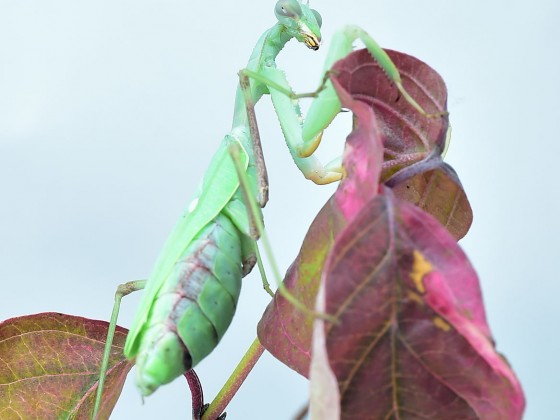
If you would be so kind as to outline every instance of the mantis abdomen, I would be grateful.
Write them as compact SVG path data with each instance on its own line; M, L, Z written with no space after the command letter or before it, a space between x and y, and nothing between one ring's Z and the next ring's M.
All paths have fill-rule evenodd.
M150 394L159 386L169 382L195 365L214 349L224 334L234 315L241 287L241 279L243 275L243 235L225 213L221 212L199 232L176 263L171 274L161 287L154 301L145 327L141 346L137 356L138 377L137 382L145 395Z

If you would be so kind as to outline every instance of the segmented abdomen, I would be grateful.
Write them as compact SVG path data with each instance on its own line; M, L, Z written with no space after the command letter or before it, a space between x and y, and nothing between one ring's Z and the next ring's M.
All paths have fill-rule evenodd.
M145 396L150 394L159 386L169 382L195 365L214 349L230 324L235 311L241 287L242 269L242 255L241 234L226 215L220 213L214 220L204 227L187 248L156 296L147 321L147 326L137 357L137 382Z

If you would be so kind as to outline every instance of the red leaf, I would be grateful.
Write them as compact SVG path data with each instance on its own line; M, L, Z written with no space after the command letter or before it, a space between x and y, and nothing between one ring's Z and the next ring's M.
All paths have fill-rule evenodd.
M353 52L333 66L334 75L331 79L336 79L342 89L349 93L355 99L365 102L372 107L379 124L384 141L385 153L383 178L387 179L400 169L425 158L437 147L442 151L445 143L448 127L448 116L427 118L422 115L401 97L396 87L388 78L366 49ZM429 113L446 111L447 93L445 84L440 76L425 63L412 56L392 50L385 50L401 73L403 85L412 97Z
M0 418L67 418L90 419L92 414L100 367L108 326L107 322L55 313L44 313L10 319L0 323ZM127 330L118 326L113 343L99 418L108 418L120 394L126 377L133 364L125 359L123 351Z
M461 186L453 171L439 158L448 126L446 119L425 119L396 94L385 78L374 79L364 70L377 68L367 54L356 52L337 64L338 77L332 80L344 106L355 112L357 127L349 138L343 163L348 175L313 222L298 256L286 275L286 286L310 308L319 294L317 310L336 316L341 323L324 325L324 321L316 320L311 355L311 319L296 310L277 293L259 324L258 333L262 343L272 354L303 375L308 375L311 359L312 389L312 415L322 418L344 418L424 417L434 419L500 418L516 419L521 417L524 407L523 391L512 370L495 350L486 321L477 277L455 240L436 220L418 208L397 199L388 188L379 195L378 180L393 184L397 193L440 217L457 237L467 231L472 215ZM445 95L432 70L420 62L418 69L406 66L407 56L391 53L393 59L402 71L407 89L429 113L441 110L446 100L440 103L427 87L431 83ZM381 137L370 108L368 113L361 100L369 100L368 88L375 89L374 107L385 137L383 172L380 177ZM332 401L340 401L340 406L332 406Z
M395 194L399 197L419 206L435 217L458 239L462 238L468 231L472 222L472 211L465 193L453 169L442 161L440 155L444 148L449 126L448 117L425 118L405 100L401 98L395 86L389 82L386 76L367 50L359 50L349 55L343 60L337 62L333 68L336 72L334 78L340 85L338 91L345 90L355 99L368 103L373 109L381 130L385 152L381 179L395 189ZM429 113L446 111L447 92L445 84L439 75L425 63L411 56L396 51L386 50L401 73L404 87L419 104Z
M331 369L338 379L342 418L399 418L414 414L418 418L443 419L521 419L525 400L521 387L512 370L495 350L486 321L478 280L465 255L445 229L430 216L413 206L397 199L387 189L387 194L380 195L371 201L338 237L325 266L323 276L325 301L316 308L335 315L340 322L336 325L316 321L316 328L325 328L323 345L330 362L321 366L313 366L313 372Z
M431 165L429 160L421 163L424 167L415 175L408 177L405 169L388 181L387 185L391 187L396 196L415 205L433 216L458 240L465 236L472 223L472 211L464 190L454 170L437 156L435 163Z

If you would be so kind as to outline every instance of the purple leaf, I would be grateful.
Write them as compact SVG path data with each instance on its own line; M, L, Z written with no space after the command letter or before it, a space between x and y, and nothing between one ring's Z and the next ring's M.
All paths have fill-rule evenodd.
M447 130L447 118L426 119L401 98L367 53L355 52L336 64L337 77L332 79L343 105L355 113L355 129L349 137L343 161L347 174L336 192L320 211L310 228L297 258L289 269L285 279L287 288L309 307L336 317L339 323L329 324L298 312L278 294L268 307L258 327L259 338L265 347L280 360L303 375L312 375L312 414L321 418L346 418L426 417L432 419L521 418L524 407L524 395L515 374L495 349L486 320L478 280L474 271L455 241L467 231L473 215L456 174L440 157ZM445 106L445 88L438 75L423 63L399 53L389 52L401 71L406 89L429 112L442 111ZM395 192L378 185L385 182L392 186ZM332 408L333 399L341 404ZM433 214L439 222L420 208ZM440 223L446 226L455 238Z
M360 50L349 55L335 65L336 79L340 85L339 94L343 89L354 98L370 105L374 111L383 137L384 153L382 180L395 189L395 195L419 206L435 217L458 239L462 238L467 232L472 222L472 211L465 193L453 169L442 161L440 155L444 148L449 126L448 117L425 118L404 99L399 95L398 91L366 50ZM411 56L396 51L386 50L401 73L404 86L414 99L429 113L446 111L447 92L445 85L440 76L426 64Z
M342 417L352 419L405 417L412 413L419 418L442 419L521 419L524 407L524 396L520 385L512 370L495 350L486 320L477 276L452 236L432 217L415 207L396 198L388 190L371 201L337 238L323 271L324 303L317 308L337 317L340 322L335 325L316 320L316 328L324 328L324 349L319 353L327 353L329 361L323 370L331 370L338 379ZM322 370L315 366L313 372ZM316 385L312 376L312 388Z

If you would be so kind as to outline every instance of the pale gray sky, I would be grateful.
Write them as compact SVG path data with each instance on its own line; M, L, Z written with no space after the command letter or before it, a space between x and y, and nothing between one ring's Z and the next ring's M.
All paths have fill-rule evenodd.
M243 67L259 35L274 23L274 1L136 1L0 0L0 238L0 280L2 284L0 319L37 312L54 311L104 319L110 314L114 289L118 283L147 276L165 238L196 187L215 148L230 127L238 70ZM332 33L346 23L361 24L381 45L417 56L440 72L448 85L453 138L447 159L459 173L476 215L473 227L462 243L480 276L488 315L499 350L507 356L523 384L528 402L526 420L548 419L557 413L560 342L558 335L558 268L559 200L555 169L559 153L560 43L560 3L554 0L516 1L372 0L314 0L311 4L323 14L324 47L316 54L293 41L278 60L298 92L315 88ZM265 211L267 227L281 267L286 268L296 254L310 221L335 187L318 188L303 179L290 159L267 97L257 109L271 180L271 201ZM265 355L228 410L232 418L289 419L306 400L307 382L272 358ZM221 346L197 369L206 385L207 399L212 398L254 337L256 323L268 301L256 273L245 279L238 313ZM162 388L143 405L130 377L112 418L184 418L191 400L182 380ZM348 119L327 134L321 154L326 161L342 151L339 137L348 129ZM139 297L125 300L120 325L129 326Z

